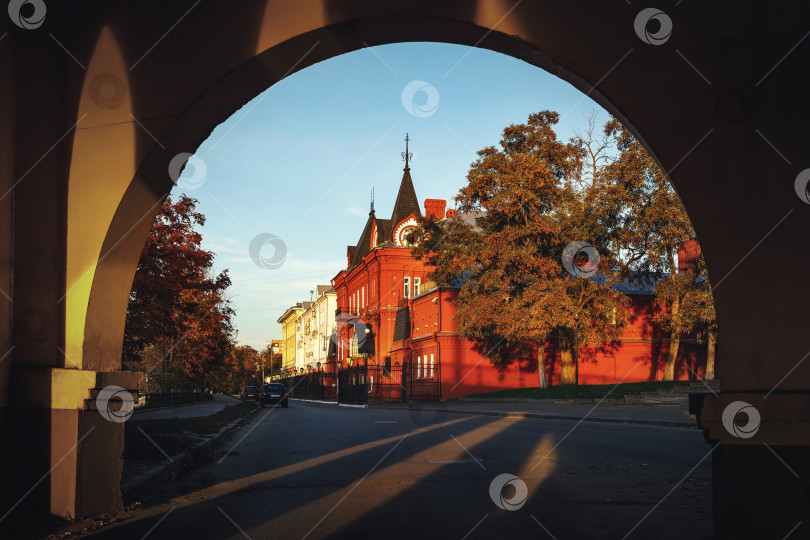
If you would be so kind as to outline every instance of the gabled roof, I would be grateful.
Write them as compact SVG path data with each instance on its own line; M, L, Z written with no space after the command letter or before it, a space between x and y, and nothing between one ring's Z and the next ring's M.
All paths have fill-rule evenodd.
M478 210L472 210L474 211L462 212L457 213L456 217L471 227L474 231L480 231L481 227L478 221L486 215L486 211Z
M401 222L407 218L411 214L418 218L422 216L420 208L411 177L409 167L405 167L399 190L393 211L391 221L392 227L396 227Z
M298 302L296 305L289 308L285 311L283 315L281 315L277 321L279 323L284 323L282 322L297 310L301 310L302 308L302 303Z
M362 262L363 258L371 251L371 238L375 223L377 227L377 245L393 244L393 234L395 226L412 215L420 219L422 215L408 167L406 165L403 175L391 219L378 219L373 209L370 211L368 219L356 246L347 246L349 268L353 268Z
M392 221L389 219L377 219L376 221L378 229L378 240L377 244L379 245L392 240L393 228Z
M373 227L375 220L375 215L374 210L371 210L366 224L360 238L351 255L350 260L350 266L353 267L360 263L365 256L370 250L370 243Z
M316 289L316 298L318 298L324 294L332 292L335 292L335 289L330 285L317 285Z

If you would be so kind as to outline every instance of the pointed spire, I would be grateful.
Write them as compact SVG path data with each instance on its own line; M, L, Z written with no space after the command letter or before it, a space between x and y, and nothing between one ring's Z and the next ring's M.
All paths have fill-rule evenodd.
M410 174L409 166L409 162L412 158L412 153L409 152L408 144L410 139L406 133L406 151L402 153L402 157L405 162L405 166L403 175L391 218L392 226L395 227L403 220L412 214L417 217L421 217L421 211Z
M405 141L406 143L406 151L401 154L403 159L405 162L405 170L409 170L409 160L411 160L413 156L413 154L408 151L408 147L409 137L408 133L406 133Z
M371 191L370 211L370 215L372 212L373 214L375 210L374 207L374 189L372 186Z

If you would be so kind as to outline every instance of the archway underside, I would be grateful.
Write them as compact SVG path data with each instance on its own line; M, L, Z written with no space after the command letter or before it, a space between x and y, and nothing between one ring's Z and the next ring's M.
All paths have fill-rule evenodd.
M320 61L368 46L409 41L435 41L483 47L524 60L559 76L593 98L633 130L665 169L691 215L713 276L722 341L718 362L724 364L721 395L706 400L699 417L710 438L723 444L715 454L715 491L726 494L715 506L727 532L733 530L732 509L771 507L774 519L807 518L801 498L808 488L803 480L778 480L768 464L741 486L738 477L748 460L765 461L762 443L794 448L790 464L805 477L810 433L807 418L792 411L810 411L810 363L803 362L810 344L803 322L810 318L810 284L802 273L810 261L807 251L795 251L810 223L810 212L794 194L795 165L810 137L794 120L808 116L809 108L789 74L807 62L810 53L799 47L778 71L775 66L805 22L801 16L779 28L742 22L760 16L752 11L729 24L723 7L682 5L671 10L678 31L665 46L642 42L632 28L637 9L630 6L508 4L504 2L412 3L408 6L382 6L371 0L322 3L314 0L292 7L276 1L248 6L241 26L225 5L204 3L169 12L154 1L142 11L150 17L135 17L120 5L94 11L86 6L69 15L55 8L48 17L83 70L52 43L14 30L4 45L15 50L14 93L17 98L16 133L3 133L3 150L14 157L15 171L1 171L6 186L26 176L15 192L13 246L13 333L13 371L2 385L6 432L25 432L24 411L38 411L38 439L51 445L31 455L28 473L58 465L42 497L53 512L73 516L120 504L120 461L113 456L121 427L95 423L90 390L115 380L138 385L119 371L125 310L137 261L160 201L173 185L166 172L172 157L194 151L219 123L278 80ZM763 416L758 436L742 440L722 428L722 413L733 400L754 404ZM125 88L121 103L99 102L92 81L103 74L113 75ZM777 508L761 494L778 488L793 494L797 503ZM85 475L91 460L101 455L108 464L93 483ZM69 460L56 462L88 434L91 426L100 427ZM40 165L37 157L67 134L65 143ZM26 397L27 390L48 387L48 399ZM44 62L57 68L51 71L27 68ZM686 58L699 59L699 74L693 70ZM65 417L57 430L54 411ZM44 97L40 88L58 88Z

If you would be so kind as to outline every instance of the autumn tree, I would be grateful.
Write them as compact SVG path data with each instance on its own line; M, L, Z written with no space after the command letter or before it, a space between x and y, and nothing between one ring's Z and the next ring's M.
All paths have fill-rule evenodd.
M619 154L605 169L608 190L617 188L621 197L614 197L609 193L607 200L625 201L626 208L620 208L619 213L639 222L646 231L644 235L645 249L644 268L654 277L656 300L664 309L652 320L669 334L669 349L662 379L668 382L675 379L675 370L681 339L686 335L715 325L710 285L703 258L692 253L690 264L682 264L679 272L676 256L680 253L686 255L688 247L696 246L695 233L685 208L662 170L637 139L614 119L607 124L605 131L614 137ZM711 336L712 362L716 331L706 331L707 337ZM626 190L627 185L641 186L641 190ZM642 205L634 205L639 200Z
M196 200L183 195L177 201L167 198L155 220L137 267L127 312L123 351L125 364L131 368L152 371L159 365L161 370L176 370L182 373L187 382L203 387L205 373L222 364L224 357L230 349L234 331L231 323L233 312L225 293L231 282L226 270L216 275L212 268L214 254L201 248L202 235L196 228L204 225L206 216L196 211Z
M476 350L501 367L523 355L530 343L537 347L541 386L545 386L543 344L550 335L558 340L561 352L561 383L574 383L575 365L572 352L575 335L581 343L604 346L621 338L630 300L622 293L659 276L672 265L672 255L694 235L684 209L661 170L634 137L612 118L600 132L591 116L587 121L587 129L564 144L553 131L559 115L548 110L530 116L527 123L505 128L498 148L490 147L481 150L468 175L468 182L456 196L459 212L455 218L437 223L425 218L413 239L420 244L414 252L435 267L431 277L441 286L458 287L456 316L460 334L475 344ZM578 246L573 268L564 269L562 263L566 246Z
M246 345L233 345L225 356L222 363L209 372L208 379L213 387L228 393L234 394L239 392L244 387L249 385L256 386L260 383L261 375L259 364L260 353L253 347Z
M603 324L618 311L621 322L626 302L621 294L602 281L575 276L562 267L562 252L568 243L592 235L592 217L581 209L584 152L579 142L560 142L553 129L558 120L557 112L544 111L531 116L527 124L509 126L504 130L499 148L491 147L481 150L468 175L468 182L455 197L460 211L456 218L438 223L426 219L416 233L416 256L425 257L435 268L431 276L440 286L458 286L456 319L461 335L475 344L476 350L498 366L506 366L532 346L537 347L537 361L541 386L545 386L544 343L552 333L559 338L563 347L563 383L575 382L571 349L574 328L585 342L618 338L620 325Z
M266 376L277 374L280 374L282 363L282 356L280 352L274 352L272 344L268 344L258 353L264 364L264 370Z
M692 333L700 342L707 342L707 362L704 378L710 380L715 378L715 362L717 326L713 297L703 255L701 254L684 262L680 260L678 272L670 274L656 284L655 292L658 302L667 308L655 317L655 322L670 331L671 339ZM663 380L672 380L674 376L674 366L677 353L678 342L673 340L670 345L670 350ZM672 309L673 304L678 309Z

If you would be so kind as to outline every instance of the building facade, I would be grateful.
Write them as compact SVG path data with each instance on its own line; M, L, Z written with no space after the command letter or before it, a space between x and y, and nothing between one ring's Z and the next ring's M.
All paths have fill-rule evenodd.
M347 267L331 280L337 296L337 317L332 339L336 345L330 352L337 369L360 365L378 366L378 386L386 384L386 378L401 370L410 379L410 392L417 395L417 385L433 388L433 397L443 399L513 388L538 387L540 379L536 347L504 369L494 367L489 360L474 350L473 343L460 338L455 320L455 289L437 287L427 279L432 268L413 257L408 235L422 215L407 160L391 219L378 218L372 205L367 222L356 245L347 247ZM668 336L651 322L661 308L655 302L652 290L636 288L622 291L631 298L631 317L619 345L579 348L579 383L590 384L660 380L669 347ZM678 378L700 377L705 368L706 347L691 339L682 339L678 357ZM551 384L559 384L561 376L561 350L553 337L545 345L544 360L546 380ZM437 220L455 215L455 210L445 210L445 200L426 199L423 212Z
M296 314L294 322L295 339L294 360L292 368L294 374L303 373L305 369L308 340L306 331L310 325L310 320L304 315L310 312L313 304L310 300L299 303L302 308Z
M282 341L283 345L282 352L283 357L281 370L283 375L287 375L291 374L295 371L296 363L297 337L296 331L297 323L300 315L303 311L302 303L299 303L287 309L281 317L276 321L282 325Z
M312 329L313 349L312 362L306 367L310 370L319 370L325 368L328 358L328 354L330 337L335 329L335 316L337 305L337 294L334 288L330 285L318 285L316 289L316 295L313 307L314 317L314 324Z

